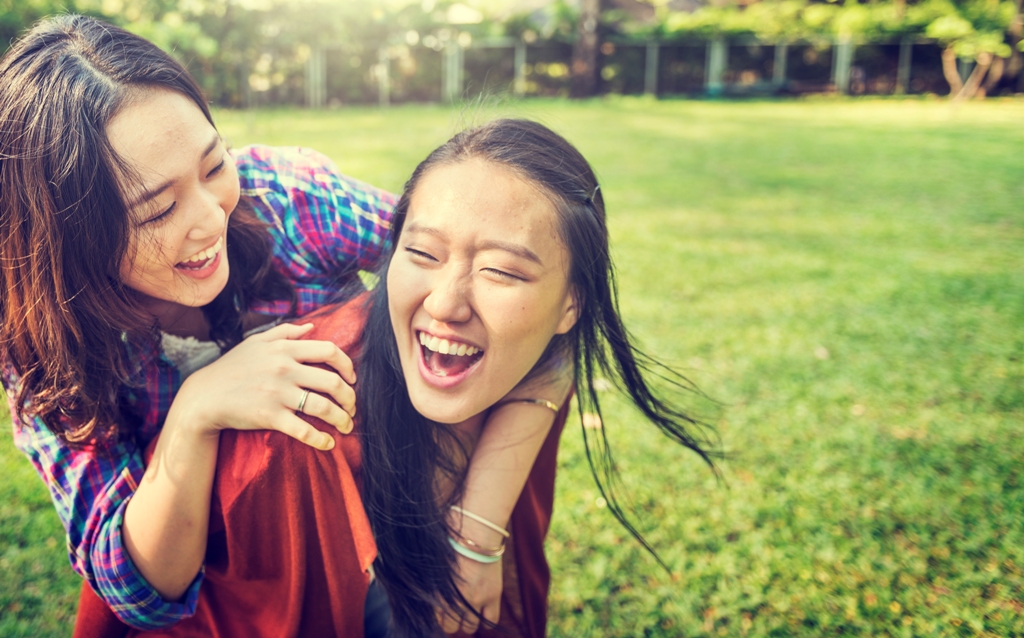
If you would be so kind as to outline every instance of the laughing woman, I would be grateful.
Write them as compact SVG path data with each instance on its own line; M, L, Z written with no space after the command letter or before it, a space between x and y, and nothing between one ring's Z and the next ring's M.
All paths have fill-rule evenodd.
M634 348L619 317L602 194L590 165L570 143L542 125L522 120L500 120L456 135L419 165L404 189L393 218L391 251L379 286L372 294L359 369L357 393L366 468L364 501L380 549L377 574L389 591L397 624L415 635L428 635L432 627L431 603L440 599L463 611L457 591L464 530L445 513L480 487L441 493L430 475L447 464L445 439L471 440L486 418L506 404L509 391L520 400L529 400L531 379L547 388L559 370L571 370L580 409L601 413L594 379L612 378L644 416L667 435L711 463L709 434L676 406L659 398L647 381L653 361ZM553 479L559 421L532 466L530 481L512 516L514 558L504 560L506 568L547 591L547 569L542 547L553 496ZM422 343L436 336L471 345L480 353L467 363L446 362ZM607 440L601 440L590 456L600 485L608 486ZM455 631L473 614L455 612L442 618L442 629ZM660 368L661 379L674 378L670 370ZM612 511L625 523L612 498ZM406 392L387 392L396 385Z
M324 452L336 446L335 439L304 422L295 411L319 415L338 432L351 431L354 408L352 361L328 340L299 340L311 327L279 322L321 307L335 292L338 280L376 261L384 245L393 200L389 194L342 177L327 159L313 152L252 147L230 154L218 134L200 89L183 68L152 44L103 22L77 15L43 21L11 47L0 62L0 252L3 286L0 296L0 360L17 446L27 455L47 485L65 530L71 565L122 619L143 630L162 627L194 613L203 577L212 489L221 430L271 428ZM147 467L142 452L160 431L162 435Z

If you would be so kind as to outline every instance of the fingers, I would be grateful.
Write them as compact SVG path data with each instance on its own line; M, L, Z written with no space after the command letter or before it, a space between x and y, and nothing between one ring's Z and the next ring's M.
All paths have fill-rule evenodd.
M483 617L488 621L496 625L500 619L500 601L486 606L485 606L482 612Z
M471 612L467 612L461 620L461 630L469 635L475 634L479 626L479 620L477 616Z
M479 629L480 621L476 614L471 611L463 611L461 616L447 608L439 608L436 613L439 626L447 634L453 634L460 631L471 635L476 633ZM497 625L500 615L500 605L492 604L484 607L480 612L485 619Z
M324 403L331 403L331 406L321 406L322 410L340 407L351 416L355 417L355 390L334 372L310 366L303 366L295 375L295 381L299 386L324 395ZM328 422L332 421L322 414L310 412L308 408L301 412L321 418ZM325 397L331 396L338 405L337 406Z
M325 364L337 371L349 385L356 383L356 377L352 361L338 346L329 341L310 340L306 341L292 341L287 346L289 354L302 363L318 363Z
M319 430L293 414L288 414L275 425L277 430L293 438L314 448L325 451L334 448L335 442L332 436ZM311 392L310 399L314 396Z
M458 631L458 630L462 623L456 618L455 618L451 611L446 608L441 608L437 610L437 616L438 624L445 634L452 634Z
M311 416L319 418L336 428L341 434L349 434L353 428L353 421L349 413L327 398L316 392L310 392L303 406L302 413ZM345 385L345 389L351 392L351 388ZM326 374L337 377L328 371ZM354 395L352 401L354 402Z
M310 332L315 325L311 323L297 324L283 323L267 330L250 336L247 340L260 341L271 341L279 339L287 339L291 340L298 339Z

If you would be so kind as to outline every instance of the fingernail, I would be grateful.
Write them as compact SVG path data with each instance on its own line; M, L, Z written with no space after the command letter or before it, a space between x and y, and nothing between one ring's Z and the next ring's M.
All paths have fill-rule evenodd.
M352 432L354 425L353 421L350 418L347 423L341 428L338 430L343 434L348 434Z
M329 435L325 435L326 440L323 446L320 448L325 451L328 451L334 448L335 444L334 438Z

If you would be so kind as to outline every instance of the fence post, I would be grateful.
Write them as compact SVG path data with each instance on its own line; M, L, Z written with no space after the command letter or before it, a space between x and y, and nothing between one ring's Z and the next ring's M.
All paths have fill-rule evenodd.
M849 93L850 71L853 55L853 45L851 39L847 36L843 36L834 44L833 69L833 82L838 92L844 94Z
M727 44L724 38L720 37L716 38L708 42L707 47L705 81L706 92L710 95L715 96L721 94L723 87L722 77L727 66L728 58L728 51Z
M461 95L463 86L463 51L456 38L452 38L445 47L442 79L442 97L449 102L455 102Z
M909 93L912 57L913 40L908 37L903 37L900 42L896 86L895 90L897 94L904 94Z
M390 104L390 90L389 61L388 48L383 46L379 48L378 55L377 78L378 82L379 104L380 108L387 108Z
M308 107L316 109L323 108L326 96L326 55L323 47L314 47L311 52L306 62L306 99Z
M777 88L785 84L786 80L786 72L788 48L788 43L784 42L776 42L774 49L774 55L772 75L772 84Z
M646 51L644 92L649 95L656 96L657 92L659 64L659 54L660 44L656 41L648 41Z
M243 107L246 109L252 109L255 104L252 88L249 81L249 71L244 61L239 66L239 83Z
M520 40L514 44L514 93L518 96L523 96L526 91L526 81L525 77L526 67L526 43Z

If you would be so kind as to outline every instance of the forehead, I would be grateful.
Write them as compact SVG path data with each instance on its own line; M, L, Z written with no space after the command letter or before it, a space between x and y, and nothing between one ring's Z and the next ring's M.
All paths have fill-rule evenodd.
M411 197L405 228L412 230L435 229L462 235L474 235L501 236L504 240L546 244L552 242L561 245L558 233L558 215L549 195L539 186L506 166L478 158L471 158L433 167L421 177Z
M189 98L177 92L159 88L142 90L133 95L107 125L106 134L114 151L142 174L143 179L172 176L179 164L194 162L215 131L198 106Z

